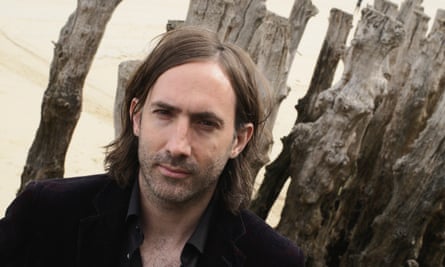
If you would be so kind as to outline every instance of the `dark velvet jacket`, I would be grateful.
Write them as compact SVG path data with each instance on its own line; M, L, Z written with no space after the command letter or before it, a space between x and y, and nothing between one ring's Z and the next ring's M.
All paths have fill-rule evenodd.
M119 260L122 250L121 244L125 234L125 220L131 188L122 188L106 175L97 175L84 177L64 179L56 179L30 183L8 208L5 217L0 220L0 267L16 266L51 267L53 266L104 267L118 266ZM237 216L218 208L212 219L205 251L197 265L214 267L223 266L290 266L297 267L304 266L303 254L300 249L285 238L279 235L259 218L249 211L243 211Z

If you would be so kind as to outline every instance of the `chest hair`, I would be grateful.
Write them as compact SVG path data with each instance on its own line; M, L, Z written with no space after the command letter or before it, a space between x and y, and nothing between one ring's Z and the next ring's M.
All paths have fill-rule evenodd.
M155 240L144 240L143 244L141 245L140 250L142 261L144 267L180 267L180 257L182 250L182 246L174 245L173 242L169 242L167 239L159 239Z

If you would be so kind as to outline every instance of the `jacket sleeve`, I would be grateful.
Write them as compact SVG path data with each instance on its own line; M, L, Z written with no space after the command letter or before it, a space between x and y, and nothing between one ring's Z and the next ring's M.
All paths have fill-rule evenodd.
M34 216L34 207L36 199L36 183L32 182L25 189L10 205L7 209L4 218L0 219L0 266L9 267L23 266L28 248L27 241L31 234L33 226L32 223L32 219Z

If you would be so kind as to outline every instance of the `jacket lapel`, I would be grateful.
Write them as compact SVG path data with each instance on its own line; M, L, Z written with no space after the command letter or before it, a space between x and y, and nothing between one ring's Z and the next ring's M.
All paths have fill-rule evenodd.
M97 267L104 266L111 266L119 264L120 248L120 244L123 239L124 230L124 222L129 200L130 190L120 188L114 181L110 180L105 186L102 191L98 193L93 201L93 203L97 213L82 219L79 224L78 241L78 251L77 266L93 266Z
M212 221L212 225L209 230L209 234L205 251L201 261L198 265L201 266L230 267L244 266L245 257L243 252L237 247L237 242L246 232L241 216L232 214L220 208L217 212Z

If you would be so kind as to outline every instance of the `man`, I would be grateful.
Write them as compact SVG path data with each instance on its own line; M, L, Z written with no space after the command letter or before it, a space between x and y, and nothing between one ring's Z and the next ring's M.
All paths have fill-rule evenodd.
M252 178L245 174L248 169L246 155L254 152L259 128L262 123L264 112L261 107L258 90L261 77L247 54L234 45L221 43L214 33L189 27L184 27L165 34L131 79L127 88L122 116L123 130L121 136L108 147L106 158L107 174L31 183L10 206L0 224L0 266L247 266L304 266L303 255L299 248L275 232L260 219L245 209L249 201L252 187Z

